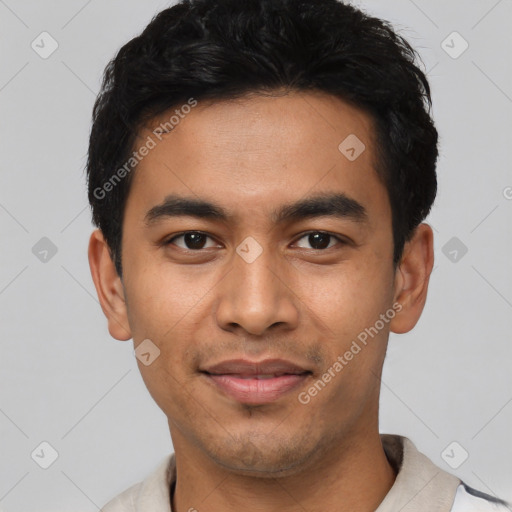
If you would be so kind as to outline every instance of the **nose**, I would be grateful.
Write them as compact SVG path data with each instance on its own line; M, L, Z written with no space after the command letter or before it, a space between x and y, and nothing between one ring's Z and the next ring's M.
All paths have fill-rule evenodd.
M284 261L277 261L270 248L266 247L258 258L250 263L235 253L231 269L219 284L218 291L220 295L217 304L216 317L218 325L225 330L233 331L237 329L242 329L248 333L257 336L263 335L271 328L275 329L279 325L286 330L295 328L299 319L298 299L293 292L293 283L290 276L290 265Z

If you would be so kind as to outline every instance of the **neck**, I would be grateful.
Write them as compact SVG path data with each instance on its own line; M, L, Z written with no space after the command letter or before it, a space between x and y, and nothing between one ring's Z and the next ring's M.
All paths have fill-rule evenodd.
M331 449L328 455L306 467L299 468L293 475L256 477L233 472L212 461L207 455L196 447L189 445L179 434L174 436L177 478L172 504L172 512L237 512L241 510L248 512L294 512L299 509L311 511L336 510L342 512L374 512L393 485L396 475L385 454L378 431L360 434L351 437L349 441L338 443L338 449Z

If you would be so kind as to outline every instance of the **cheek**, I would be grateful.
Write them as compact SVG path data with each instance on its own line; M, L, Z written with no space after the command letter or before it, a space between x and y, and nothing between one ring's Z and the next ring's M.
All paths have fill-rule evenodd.
M195 344L195 331L199 322L198 315L205 315L205 297L213 285L196 277L193 271L186 269L172 272L169 265L158 265L151 268L147 266L139 269L132 267L126 275L131 277L126 284L128 317L136 346L144 340L149 339L159 350L159 356L147 367L138 360L138 365L145 383L156 402L161 406L168 396L176 396L193 371L194 354L200 349Z
M176 328L182 329L186 323L186 317L202 306L202 302L214 284L213 280L201 278L189 267L185 267L181 270L172 269L169 263L164 263L151 266L147 264L136 267L134 266L126 271L127 278L126 288L128 300L127 307L130 324L136 340L153 337L163 341L170 337Z
M194 414L194 407L189 407L198 400L193 400L194 392L190 389L186 378L176 371L181 366L168 359L173 355L164 349L161 354L150 366L146 366L138 362L139 369L144 382L150 394L155 402L167 416L175 418Z
M317 274L314 278L302 272L296 283L301 283L299 296L306 306L305 314L310 316L336 343L336 348L340 350L366 328L372 326L379 317L383 313L389 308L391 278L377 264L361 263L348 263L344 266L340 265L337 270L330 270L322 275Z

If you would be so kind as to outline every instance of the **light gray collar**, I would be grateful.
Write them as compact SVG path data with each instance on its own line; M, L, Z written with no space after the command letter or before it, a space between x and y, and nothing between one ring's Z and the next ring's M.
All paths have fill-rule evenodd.
M388 434L381 434L381 440L388 459L393 466L399 470L394 484L375 512L449 512L452 508L457 488L461 483L460 479L433 464L431 460L417 450L414 444L406 437Z
M407 438L399 435L381 434L381 439L387 458L398 473L395 481L391 489L375 512L449 512L452 507L458 485L461 483L460 479L446 472L432 463L427 457L418 451L413 443ZM172 453L166 457L155 471L145 480L133 489L132 502L134 511L145 511L172 512L170 494L171 486L176 482L176 470L175 457Z

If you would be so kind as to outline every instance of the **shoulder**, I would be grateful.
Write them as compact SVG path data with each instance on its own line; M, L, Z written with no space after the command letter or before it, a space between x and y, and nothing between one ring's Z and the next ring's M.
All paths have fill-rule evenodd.
M463 481L459 487L458 487L452 508L450 512L511 512L512 508L511 504L470 487L466 484Z
M100 512L131 512L136 510L135 505L135 498L139 495L142 484L141 482L130 487L114 498L108 502L105 506L101 508Z
M397 472L396 480L376 512L394 512L398 510L406 511L451 512L512 512L512 505L504 501L472 488L459 478L435 465L428 457L417 450L413 442L404 436L381 434L382 443L388 459Z
M170 495L170 490L171 486L176 479L175 456L172 454L165 457L151 474L148 475L145 480L133 485L107 503L99 512L144 512L148 511L157 512L171 512L170 504L171 500Z

